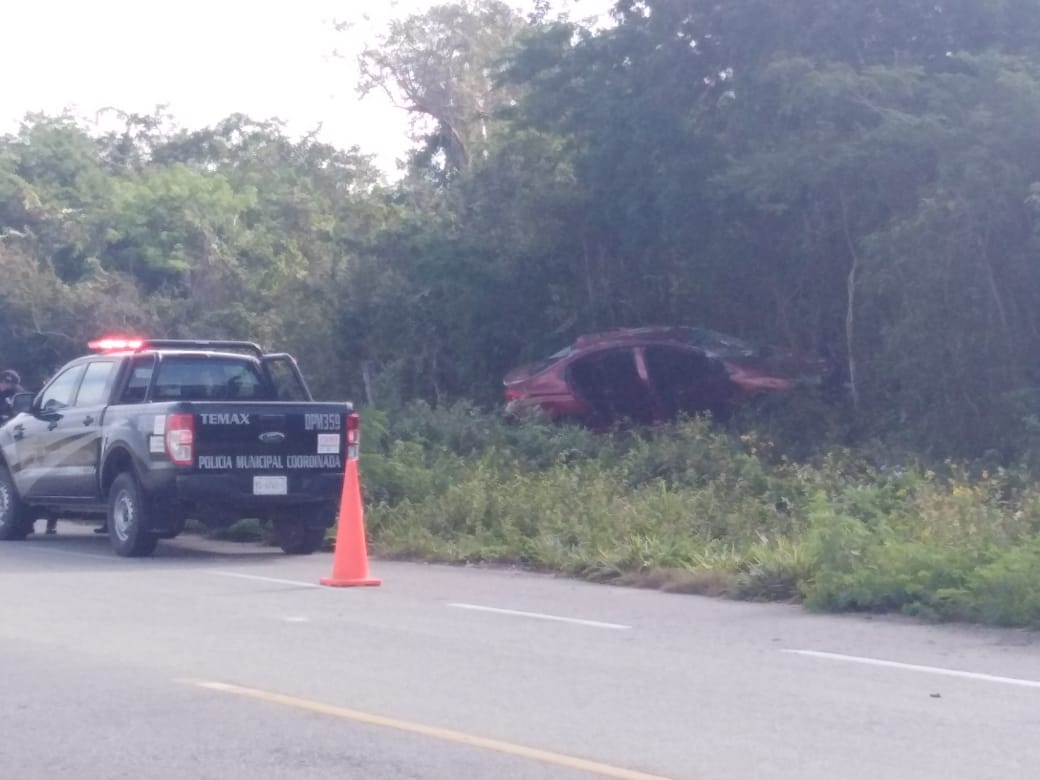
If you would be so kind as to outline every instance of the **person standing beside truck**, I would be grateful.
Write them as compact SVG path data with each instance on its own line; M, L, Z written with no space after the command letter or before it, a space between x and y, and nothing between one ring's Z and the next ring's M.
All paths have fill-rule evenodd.
M0 425L13 417L12 402L13 396L18 393L25 392L24 388L20 385L20 377L18 373L11 369L0 371Z
M0 372L0 425L7 422L13 416L13 396L26 391L21 384L20 376L14 369L6 369ZM46 533L51 536L56 533L56 518L47 518Z

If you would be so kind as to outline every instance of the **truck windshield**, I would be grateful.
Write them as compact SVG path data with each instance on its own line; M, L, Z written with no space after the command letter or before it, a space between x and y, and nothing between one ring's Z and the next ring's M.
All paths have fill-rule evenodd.
M155 401L176 400L257 400L261 401L276 400L273 390L265 380L254 362L231 357L178 356L164 358L159 364L153 395Z

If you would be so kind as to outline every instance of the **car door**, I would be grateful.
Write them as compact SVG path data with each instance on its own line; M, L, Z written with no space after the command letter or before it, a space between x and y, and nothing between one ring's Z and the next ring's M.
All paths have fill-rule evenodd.
M14 434L20 468L12 476L21 495L32 498L56 496L61 482L60 465L63 460L63 454L57 447L59 439L63 436L67 427L65 416L72 404L86 367L84 363L77 363L61 371L44 387L35 400L31 414L24 416Z
M73 500L96 500L100 494L96 475L101 443L102 418L110 395L118 364L115 359L98 359L88 363L73 401L64 412L56 433L54 451L61 459L55 464L58 474L55 495Z
M724 416L727 410L735 388L722 361L698 349L678 347L671 345L647 345L643 351L645 363L654 394L660 401L665 417L670 419L680 415L694 416L708 411L716 416Z
M568 370L569 381L576 394L586 403L591 412L590 418L594 425L609 425L621 419L629 419L641 423L652 422L655 412L655 405L648 381L642 374L635 350L629 346L602 350L576 360Z

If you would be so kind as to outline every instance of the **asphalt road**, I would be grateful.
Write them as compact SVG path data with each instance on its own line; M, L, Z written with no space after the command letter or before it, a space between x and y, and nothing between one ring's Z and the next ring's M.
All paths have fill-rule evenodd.
M796 607L746 604L587 584L538 575L372 561L381 588L331 589L316 585L332 568L329 554L292 559L268 548L182 539L161 543L155 558L119 559L87 528L65 525L59 535L0 545L0 768L11 778L435 778L725 778L827 778L1033 778L1040 772L1040 638L1026 632L922 626L901 620L808 615Z

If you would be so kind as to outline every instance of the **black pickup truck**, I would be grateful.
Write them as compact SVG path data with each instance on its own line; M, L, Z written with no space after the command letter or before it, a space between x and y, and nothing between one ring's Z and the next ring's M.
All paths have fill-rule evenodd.
M20 394L11 399L15 415L0 427L0 540L19 540L33 533L36 519L95 520L106 530L117 555L150 556L159 540L176 537L192 518L211 528L226 526L244 517L272 521L278 543L287 554L308 554L319 548L337 513L347 456L357 456L358 416L350 403L315 403L294 359L286 353L266 354L252 342L104 339L89 343L93 353L65 364L37 394Z

